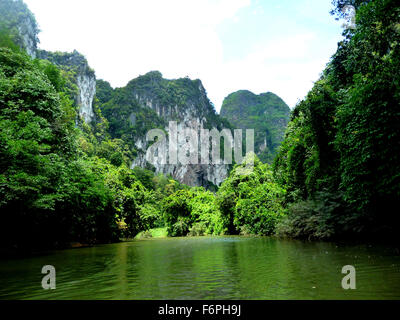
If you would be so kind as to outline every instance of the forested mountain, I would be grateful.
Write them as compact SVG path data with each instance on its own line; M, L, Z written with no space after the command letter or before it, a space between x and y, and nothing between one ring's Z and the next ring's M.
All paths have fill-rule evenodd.
M225 118L237 128L246 129L254 129L255 133L255 152L259 157L261 161L271 163L273 160L277 149L280 145L284 137L285 130L290 117L290 109L283 100L273 93L269 92L258 95L246 90L241 90L228 95L224 100L221 108L220 115Z
M178 133L178 149L184 148L186 143L184 133L185 128L194 129L199 134L201 129L217 128L219 130L232 127L229 123L217 115L213 105L212 105L200 80L192 80L188 78L184 78L173 80L164 79L159 71L153 71L130 81L125 87L113 90L105 81L98 81L97 91L101 98L100 108L110 125L109 131L112 137L124 140L131 148L135 156L132 166L150 167L145 158L145 154L149 144L146 140L146 134L150 129L161 128L168 134L169 121L176 121ZM156 173L161 173L172 176L181 182L191 186L197 186L212 187L220 184L228 175L229 165L209 165L195 164L191 165L169 164L167 156L168 142L164 149L154 161L153 165Z
M93 106L93 102L96 90L96 78L94 70L90 68L86 59L84 56L75 50L71 53L59 52L50 52L43 50L37 50L37 58L44 60L48 60L62 70L64 77L68 79L67 84L67 88L71 96L79 107L79 115L87 124L95 119L95 112Z

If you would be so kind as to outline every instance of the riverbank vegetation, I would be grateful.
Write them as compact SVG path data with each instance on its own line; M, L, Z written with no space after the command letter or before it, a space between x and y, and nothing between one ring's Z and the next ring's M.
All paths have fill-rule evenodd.
M229 175L215 193L199 187L191 188L172 179L138 167L131 170L132 146L110 134L118 126L108 123L98 105L107 102L107 83L100 83L104 88L98 92L95 108L97 123L87 124L79 118L77 105L70 91L74 86L67 72L45 60L31 58L14 44L12 35L2 29L0 43L0 247L11 248L66 247L72 242L92 243L117 241L122 238L147 237L169 234L169 236L238 234L251 235L274 235L313 239L326 239L363 236L374 237L394 236L399 228L400 168L400 20L400 8L395 0L376 0L351 3L357 7L354 27L345 29L343 40L320 78L304 100L293 110L286 134L273 165L263 164L255 155L253 170L244 174L246 163L234 166ZM335 1L339 14L343 1Z
M133 236L142 229L153 227L157 222L158 183L163 183L163 179L156 177L152 181L152 190L146 189L143 184L148 183L144 170L131 171L123 161L115 162L113 155L118 152L119 142L106 139L97 139L88 127L81 129L75 123L77 116L73 101L63 90L64 86L60 85L65 79L57 67L32 59L22 52L0 48L0 120L1 134L0 157L1 168L0 181L0 201L2 219L1 228L1 245L6 247L47 246L62 246L73 241L85 243L115 241L121 236ZM109 158L103 144L112 144L113 153Z
M377 237L395 236L400 223L398 211L400 195L400 42L400 7L397 1L387 0L349 2L356 7L355 25L344 30L344 39L320 78L306 97L293 111L284 141L274 164L274 175L279 183L287 188L288 215L278 232L290 236L312 238L353 237L366 236L370 238ZM337 1L337 14L342 14L341 9L347 1Z

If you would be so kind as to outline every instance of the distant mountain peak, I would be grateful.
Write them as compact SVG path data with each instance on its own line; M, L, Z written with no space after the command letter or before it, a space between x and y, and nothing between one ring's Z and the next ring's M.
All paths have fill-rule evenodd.
M263 162L271 162L275 155L276 151L284 137L284 133L290 116L290 109L284 101L278 96L271 92L262 93L258 95L248 90L239 90L228 95L224 100L221 108L220 115L226 119L237 128L246 129L255 129L255 152Z

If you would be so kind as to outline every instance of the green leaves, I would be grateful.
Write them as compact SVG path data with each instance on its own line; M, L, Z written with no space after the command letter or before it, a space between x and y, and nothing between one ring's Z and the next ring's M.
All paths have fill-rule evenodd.
M274 174L278 181L288 189L288 201L294 203L288 217L286 226L297 236L327 238L347 232L379 233L385 236L394 233L399 222L399 216L390 209L399 205L400 139L399 87L400 79L399 67L400 63L399 34L396 29L400 9L396 1L390 0L369 1L335 1L339 10L346 4L357 4L356 29L346 33L347 39L340 43L338 49L321 78L303 101L296 106L283 143L274 164ZM318 200L319 194L323 191L331 196L338 194L343 198L334 200L342 209L330 212L328 202ZM334 224L333 220L345 221L344 225Z
M221 211L226 220L227 227L231 233L236 233L262 235L270 235L274 233L276 224L285 214L283 206L285 191L274 180L272 173L268 164L262 164L256 157L253 172L248 175L241 175L239 169L246 165L235 166L228 179L223 182L217 194L217 200Z
M193 188L187 189L179 190L164 199L162 203L164 219L170 236L184 236L188 234L193 235L208 235L212 234L217 235L223 234L227 232L224 220L218 207L216 201L214 194L201 188Z

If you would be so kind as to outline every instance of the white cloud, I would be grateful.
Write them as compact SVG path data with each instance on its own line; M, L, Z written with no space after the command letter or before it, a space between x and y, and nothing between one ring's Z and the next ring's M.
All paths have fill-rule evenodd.
M239 21L237 14L242 9L251 5L250 0L145 0L112 0L24 0L35 14L42 30L40 47L47 50L70 51L75 49L87 56L90 66L96 70L97 77L109 81L114 87L123 86L130 80L151 70L159 70L167 78L175 78L187 76L201 79L217 109L221 106L223 98L231 92L241 89L248 89L256 93L271 91L279 95L293 108L298 99L303 97L312 86L312 80L316 80L326 61L322 61L318 56L312 58L311 44L319 40L313 32L295 34L286 38L275 38L260 46L252 48L245 57L230 62L224 59L223 45L217 31L217 26L226 20Z
M191 2L184 0L162 1L125 1L121 0L105 1L72 0L68 1L42 0L25 0L35 14L42 30L40 36L41 42L40 47L49 50L70 51L76 49L86 55L90 64L96 71L98 77L110 81L113 86L123 86L131 79L152 70L159 70L168 78L188 76L195 78L209 75L222 60L222 45L215 30L217 25L225 19L233 18L239 9L250 4L248 0L195 1Z
M215 97L218 106L220 106L225 96L230 93L242 89L247 89L252 91L257 94L268 91L275 93L285 100L290 107L294 107L298 100L303 98L312 87L314 81L318 80L321 72L328 61L320 58L316 58L312 50L311 42L315 41L316 35L312 33L294 35L283 39L272 40L262 47L257 47L242 59L226 62L221 65L218 73L208 84L210 96Z

